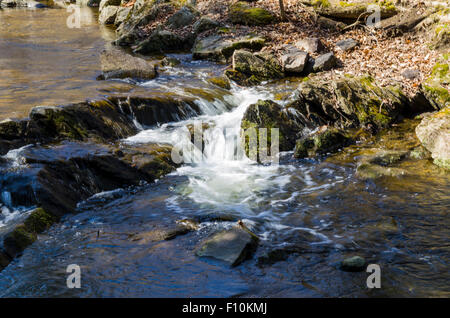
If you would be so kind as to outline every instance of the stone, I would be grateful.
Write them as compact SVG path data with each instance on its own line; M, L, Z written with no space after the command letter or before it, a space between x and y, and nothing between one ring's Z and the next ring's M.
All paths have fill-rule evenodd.
M370 126L377 129L386 128L397 119L408 106L409 100L405 94L397 87L382 87L372 78L368 76L362 77L341 76L332 81L324 80L317 76L303 81L298 87L295 100L286 106L293 108L297 111L304 123L314 126L331 125L338 127L345 127L366 128Z
M254 51L258 51L262 49L267 41L264 38L256 36L251 36L237 37L232 39L223 37L219 35L213 35L203 39L197 40L193 49L193 59L206 59L225 63L230 60L235 50L244 49L248 49Z
M434 163L450 171L450 105L440 111L424 117L421 122L416 128L416 134L423 146L430 152Z
M99 17L99 23L109 25L114 23L116 19L117 14L119 7L117 6L109 6L105 8L104 8L100 14Z
M229 79L225 76L220 76L218 77L214 77L208 78L208 82L212 83L212 84L224 89L228 89L227 90L231 89L231 83Z
M99 3L99 11L101 12L106 8L109 6L120 6L121 4L121 0L101 0Z
M184 40L174 33L166 30L155 30L150 36L149 38L137 44L137 46L134 50L135 53L144 54L157 53L182 51L185 48L187 48Z
M320 27L334 31L341 31L347 26L345 23L338 21L333 20L325 17L319 16L319 19L318 17L317 22Z
M241 24L249 26L260 26L270 24L277 20L273 14L267 10L259 7L251 7L244 2L241 1L231 5L229 11L229 17L233 24Z
M303 52L303 51L298 50L296 51L290 51L281 55L280 59L284 72L289 73L295 73L297 74L302 73L305 68L305 66L308 62L309 58L309 54L307 52Z
M178 65L181 64L181 61L175 58L171 57L166 57L161 61L161 65L166 66L168 66L173 67Z
M432 106L436 110L442 109L450 106L450 93L449 89L450 81L450 65L449 61L444 59L434 65L431 76L421 83L420 91Z
M309 53L311 54L318 53L322 52L325 48L322 42L319 38L306 38L301 40L300 40L295 43L295 46L302 50L304 50Z
M193 28L193 32L197 34L213 29L214 29L220 26L220 23L214 20L204 17L203 17L194 23Z
M242 141L245 146L245 150L248 157L259 162L264 162L264 159L261 155L260 150L264 151L268 155L272 155L270 152L271 142L272 144L271 128L278 128L279 137L279 151L290 151L294 148L296 140L298 139L298 134L304 127L296 121L295 114L285 109L281 105L269 100L259 100L258 102L249 106L244 114L241 124L241 128L248 134L251 134L253 128L256 135L251 137L253 138L257 137L258 145L257 149L253 149L249 144L249 135L242 135ZM260 140L259 131L260 128L267 128L267 144L264 144L264 140Z
M340 149L353 143L353 140L349 137L342 131L336 128L328 127L324 126L317 132L311 135L303 137L302 139L297 140L296 145L294 151L294 157L299 158L314 157L318 155L324 155L335 152Z
M382 177L397 177L402 176L408 173L404 170L399 168L393 167L386 167L379 165L366 162L362 162L357 166L356 175L359 178L364 180L381 178Z
M351 22L355 22L358 18L363 19L371 14L372 10L368 7L374 4L374 1L368 0L354 0L350 1L334 0L299 0L304 4L310 6L320 15L340 20L345 20ZM388 1L379 2L380 10L380 14L382 19L393 16L398 13L398 10L392 2Z
M366 267L366 262L364 258L359 256L352 256L354 257L347 258L343 260L342 261L340 265L340 269L344 271L353 272L357 272L364 271Z
M356 47L359 43L355 40L351 38L347 38L349 39L344 39L336 43L336 47L337 47L343 51L349 51Z
M245 226L238 225L228 230L222 231L205 240L197 250L196 255L200 257L209 257L223 261L232 266L237 266L252 255L257 246L259 240L257 236L248 230Z
M318 72L327 71L332 69L337 66L337 61L338 61L334 54L331 52L319 56L319 57L314 60L313 69L314 72Z
M255 81L261 82L267 80L281 78L284 76L281 65L280 65L273 55L267 54L253 53L246 50L235 50L232 59L232 64L233 70L239 72L255 79Z
M418 69L405 69L401 74L403 77L409 80L413 80L417 78L420 78L421 73L420 72Z
M119 9L118 9L114 23L114 25L115 27L119 27L128 17L132 9L132 7L119 7Z
M188 6L184 6L178 11L173 14L167 21L167 26L172 29L176 29L184 27L188 25L192 24L198 15L198 11L197 13L192 7Z
M156 75L155 65L141 58L130 55L121 50L115 49L110 49L102 52L100 57L102 74L102 79L109 79L120 78L118 79L131 78L145 80L154 79Z

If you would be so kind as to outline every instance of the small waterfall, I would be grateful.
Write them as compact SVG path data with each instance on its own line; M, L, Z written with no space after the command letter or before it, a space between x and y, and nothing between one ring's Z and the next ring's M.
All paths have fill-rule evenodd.
M249 105L256 103L260 99L273 99L273 95L257 88L243 88L233 87L231 95L224 96L224 101L214 101L198 100L208 110L207 114L196 118L175 123L165 124L160 127L143 131L136 135L125 140L129 143L148 143L153 142L168 143L182 150L183 160L183 166L177 170L176 174L188 177L189 183L181 192L198 203L219 207L225 204L246 215L252 211L248 206L258 202L259 193L266 189L281 189L290 179L278 173L279 167L275 165L271 166L259 165L246 157L240 143L241 123L243 116ZM191 135L192 127L203 128L203 152L193 145ZM227 112L221 107L211 114L211 110L215 109L214 105L225 103L235 106L231 111Z

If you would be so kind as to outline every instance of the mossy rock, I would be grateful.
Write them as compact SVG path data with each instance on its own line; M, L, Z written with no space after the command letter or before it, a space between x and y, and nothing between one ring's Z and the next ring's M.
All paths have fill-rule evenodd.
M409 100L398 87L380 87L371 76L355 77L342 76L332 81L323 80L319 77L313 78L300 84L297 90L297 99L289 105L295 109L314 125L335 124L342 127L376 127L375 131L380 129L389 127L397 118L409 104Z
M22 252L27 247L36 241L37 237L36 233L29 232L26 226L22 224L18 226L10 233L5 236L4 241L4 247L8 255L13 258Z
M299 0L304 4L311 6L318 14L340 20L354 21L359 18L363 18L368 16L372 13L368 10L370 5L378 5L380 9L381 18L385 18L393 16L399 12L394 3L388 0L355 0L351 1L337 0Z
M354 140L348 136L342 131L336 128L326 127L326 128L310 136L305 137L301 139L297 140L294 152L294 157L299 158L314 157L318 155L323 155L335 152L339 149L346 146L350 145Z
M450 106L450 93L448 88L450 85L450 70L449 72L450 65L448 61L443 58L441 62L436 63L429 78L423 82L421 86L421 90L427 99L433 107L437 110Z
M362 162L364 163L359 164L357 168L356 173L357 177L364 180L373 179L377 179L383 177L399 177L407 174L407 172L401 168L391 167L384 167L376 164L372 164L367 162Z
M272 13L265 9L257 7L251 7L244 2L238 2L230 6L229 11L229 17L232 23L245 25L250 26L258 26L267 25L275 22L278 19Z
M241 137L247 156L259 162L264 162L260 152L262 151L269 155L276 155L270 153L270 148L272 144L272 128L278 129L279 147L279 151L289 151L294 148L298 133L303 127L296 122L294 116L291 116L290 112L284 109L281 105L269 100L259 100L256 104L250 105L247 109L241 123L241 127L245 133ZM267 133L267 143L262 138L260 128L265 128ZM251 146L251 138L256 138L252 140L257 144L256 149Z
M41 233L48 229L55 221L57 221L56 217L47 212L43 209L42 208L38 208L32 212L25 221L24 224L27 230L32 233Z
M236 50L233 55L232 60L233 66L233 70L237 71L250 77L255 77L258 82L274 79L279 79L284 77L284 73L280 64L274 56L270 54L257 53L253 53L245 50Z
M231 84L229 79L225 76L217 76L219 77L214 77L208 78L208 82L209 82L214 85L227 90L231 89Z

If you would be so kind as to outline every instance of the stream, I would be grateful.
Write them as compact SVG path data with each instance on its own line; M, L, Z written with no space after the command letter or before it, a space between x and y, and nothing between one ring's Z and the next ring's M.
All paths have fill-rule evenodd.
M152 184L100 193L78 204L79 214L67 216L44 233L0 274L0 297L333 297L449 297L450 225L450 175L425 160L405 160L400 166L408 172L405 176L363 180L356 176L357 159L368 148L381 148L392 140L406 138L403 129L412 123L406 121L390 134L382 135L371 146L357 144L337 155L326 158L296 160L291 152L281 153L279 165L257 165L242 154L234 143L238 136L242 117L247 107L260 99L279 100L279 95L288 96L296 88L299 78L245 89L232 84L231 90L223 90L209 83L207 78L222 74L225 66L205 61L193 61L190 54L171 54L182 62L180 66L163 68L155 80L139 82L128 80L97 81L100 51L109 45L114 32L96 23L96 11L86 8L86 15L92 15L92 21L79 29L68 29L65 22L69 13L62 9L7 9L0 11L0 119L26 116L32 106L62 104L120 93L150 92L160 94L174 93L195 98L203 116L148 128L138 123L139 134L120 141L125 144L166 143L185 146L191 143L182 133L189 124L204 123L227 134L206 135L204 155L194 153L194 162L184 164L174 172ZM242 220L261 239L257 251L251 259L234 268L213 260L198 258L194 252L200 242L220 229L232 227L237 220ZM141 244L130 239L131 235L175 224L180 218L201 220L200 229L172 240ZM367 289L367 272L351 273L340 271L337 266L342 259L357 254L382 268L382 289ZM0 205L0 231L19 221L26 209L19 207L12 208ZM66 267L70 264L79 264L82 272L82 289L66 288ZM19 158L22 150L13 150L4 157ZM267 257L274 251L282 251L276 261ZM0 190L4 204L8 197Z

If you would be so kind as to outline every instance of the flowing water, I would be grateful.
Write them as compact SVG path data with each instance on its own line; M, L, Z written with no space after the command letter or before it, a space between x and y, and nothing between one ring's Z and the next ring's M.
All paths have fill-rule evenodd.
M137 297L256 296L272 297L387 296L450 296L450 275L448 270L450 251L449 237L450 179L448 174L425 160L405 160L400 166L409 173L400 177L387 177L374 180L361 180L356 175L357 160L370 149L387 147L390 142L414 142L404 130L412 124L407 121L390 133L382 135L370 145L356 145L333 157L296 161L289 152L280 154L280 165L257 165L244 156L236 142L242 117L247 107L259 99L275 99L292 91L296 85L295 80L247 89L234 86L230 91L218 89L207 82L208 77L223 73L223 66L191 60L189 55L176 55L182 62L181 66L162 70L156 79L148 82L114 81L99 83L94 80L98 72L98 50L106 44L94 23L67 42L43 35L34 44L27 44L27 50L40 51L42 42L49 41L71 66L48 73L46 68L51 62L40 54L35 54L35 63L45 66L40 75L48 77L47 82L58 82L57 88L45 91L39 82L33 81L22 87L24 94L17 91L1 92L0 109L6 116L19 112L11 104L21 104L25 110L51 95L59 102L72 102L74 97L91 97L100 94L127 91L174 93L195 97L203 113L200 117L153 127L141 127L140 133L121 142L125 144L168 143L184 147L191 145L186 133L186 125L204 123L216 131L228 133L206 135L204 153L193 152L187 163L171 174L153 184L135 188L125 188L98 194L79 204L79 214L68 216L45 233L16 260L0 273L0 296L133 296ZM196 258L195 250L201 241L219 229L232 227L239 218L260 237L260 243L253 258L233 269L217 261ZM200 220L200 229L170 241L143 243L130 239L134 234L172 226L178 220L186 218ZM339 260L355 254L362 255L371 263L379 264L382 269L382 289L370 291L366 286L367 273L349 273L338 270ZM65 20L60 10L32 12L36 26L57 30ZM66 267L70 264L80 264L82 273L82 288L78 290L66 289ZM5 227L27 211L6 207L7 194L3 194L1 229ZM11 10L0 13L0 22L6 14L17 27L25 11ZM23 73L20 54L15 54L8 65ZM20 165L21 149L6 155ZM69 49L86 42L78 42L77 37L86 39L88 49ZM20 41L7 32L9 43ZM83 63L75 61L80 53L86 58ZM83 67L76 76L69 70ZM0 52L7 48L4 42L0 42ZM72 90L80 95L60 94ZM9 81L2 76L2 88ZM4 30L0 34L0 41L4 41ZM64 38L66 32L60 32L57 36ZM66 76L60 79L59 71ZM86 34L95 39L87 40Z

